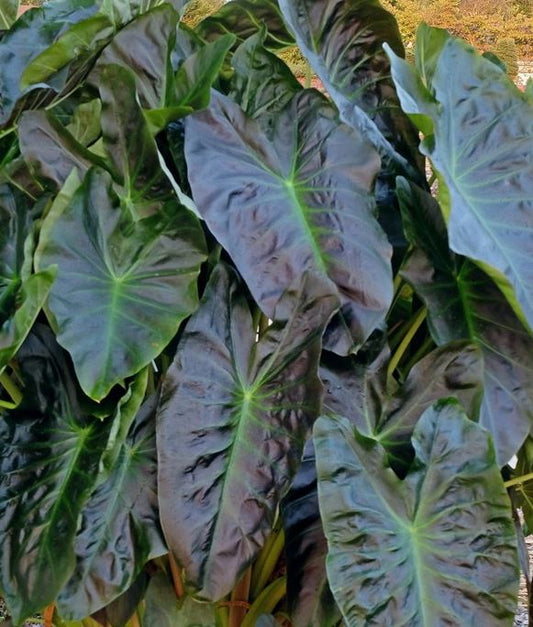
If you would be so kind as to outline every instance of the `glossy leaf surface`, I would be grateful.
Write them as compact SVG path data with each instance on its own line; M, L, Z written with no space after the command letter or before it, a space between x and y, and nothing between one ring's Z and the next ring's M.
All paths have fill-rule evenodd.
M322 81L327 91L339 109L342 120L364 133L366 138L371 141L388 163L397 161L396 170L409 169L409 163L416 163L416 148L418 141L413 127L405 114L400 110L398 99L390 74L390 64L382 47L384 42L389 43L396 53L403 56L403 46L395 19L375 0L280 0L280 8L295 34L298 44Z
M464 42L451 38L441 41L439 32L426 28L426 40L437 38L436 50L423 76L417 75L413 69L391 53L394 80L398 86L403 108L406 112L429 118L432 129L421 147L443 177L450 194L450 211L448 229L450 246L455 252L469 257L484 265L499 282L501 275L510 286L529 325L533 327L533 267L530 262L533 243L533 163L530 157L533 151L533 119L531 102L512 83L502 70L486 58L479 56ZM451 76L450 67L458 68L459 74ZM426 64L421 59L418 64L425 68Z
M61 615L70 619L80 619L107 605L132 585L147 561L167 552L160 528L156 489L157 475L155 440L155 410L158 398L154 396L143 405L134 420L127 436L123 442L115 441L116 457L108 475L95 489L82 510L79 530L74 545L76 556L76 568L58 597L57 606Z
M213 233L228 251L256 300L266 315L271 318L277 302L293 280L309 270L332 280L331 291L339 295L348 333L336 343L335 349L343 353L362 343L382 320L389 305L392 294L390 258L391 249L374 216L374 203L370 192L379 164L377 153L352 129L339 123L334 111L324 98L314 90L298 92L278 118L270 140L262 130L258 122L247 118L239 107L220 94L213 94L211 106L205 111L187 118L185 147L191 188L199 210ZM215 160L218 168L210 167Z
M299 290L288 292L274 313L274 322L258 342L248 304L234 272L219 265L211 279L199 309L188 322L174 362L166 375L158 417L159 490L162 524L169 547L182 567L188 580L205 599L217 600L227 594L259 551L273 524L278 503L286 491L299 464L304 442L320 407L321 386L317 373L321 334L336 304L322 281L305 277Z
M359 434L347 418L319 418L314 429L318 473L320 506L329 547L327 562L328 577L336 599L348 625L359 625L371 620L377 623L390 622L396 625L462 624L476 620L484 624L504 624L514 616L518 583L516 540L507 497L499 472L489 434L466 416L457 403L449 400L434 405L426 411L415 428L412 441L416 454L415 460L404 480L400 480L387 465L385 451L376 443Z
M237 48L231 60L234 71L230 96L236 101L249 117L257 119L268 136L275 125L275 118L287 106L294 95L302 89L300 83L281 59L264 47L265 33L260 32L250 37Z
M92 0L60 0L56 2L47 3L41 8L31 10L24 13L10 31L3 36L0 48L0 92L2 96L2 106L0 110L0 126L5 126L12 118L18 108L24 106L23 97L25 93L20 87L20 79L26 66L40 53L47 49L55 39L71 26L94 15L98 9ZM39 92L37 96L41 101L50 100L64 88L68 72L57 72L47 83L33 87Z
M233 0L226 3L215 13L207 17L197 26L196 30L200 36L209 41L227 33L231 33L237 36L237 40L241 43L249 37L265 28L267 32L266 45L268 49L273 50L282 49L293 44L294 39L287 29L284 22L276 0Z
M197 304L196 283L200 265L204 258L204 240L197 219L174 201L167 203L158 215L135 223L122 213L109 176L101 171L91 170L71 202L60 215L51 215L45 239L40 242L38 262L40 268L58 265L57 277L51 292L48 305L57 326L58 341L71 353L80 382L85 392L96 400L102 399L116 383L137 372L159 354L177 332L180 322L194 310Z
M516 453L533 426L533 340L494 282L471 262L450 252L448 247L446 227L438 205L429 195L400 179L399 192L408 238L416 248L404 268L403 273L427 304L431 331L436 343L443 344L457 338L468 338L479 347L483 356L483 373L484 395L480 413L480 421L491 433L494 439L498 462L503 465Z
M14 190L7 185L2 185L0 189L0 374L20 347L30 330L45 301L54 278L54 271L31 274L32 241L31 234L34 218L28 202L18 190Z
M17 357L25 386L24 402L15 411L3 412L0 422L0 541L2 548L0 564L1 586L11 613L16 623L52 603L75 567L73 544L80 512L96 481L100 456L105 443L108 426L83 414L79 404L80 395L67 357L56 343L49 329L39 325L19 351Z
M19 121L19 133L20 149L25 161L37 177L44 180L53 182L57 188L61 188L72 171L75 168L79 176L83 178L89 168L95 165L107 167L103 160L91 152L74 137L59 121L51 112L40 110L23 112Z

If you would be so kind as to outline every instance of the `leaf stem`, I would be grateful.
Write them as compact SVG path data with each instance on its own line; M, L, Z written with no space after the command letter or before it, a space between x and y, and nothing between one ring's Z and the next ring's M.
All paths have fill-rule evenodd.
M229 627L240 627L248 609L248 601L250 593L251 573L252 570L250 566L246 570L240 581L236 584L232 592L231 596L229 614Z
M415 316L411 325L391 359L387 371L387 379L391 379L393 374L412 340L420 327L426 318L427 312L427 308L422 307Z
M279 602L286 594L286 577L280 577L273 582L266 588L261 593L253 603L248 613L245 617L240 627L255 627L258 619L261 614L270 614Z
M508 488L512 486L522 484L527 482L533 480L533 472L531 472L524 475L519 476L506 481L504 483L505 488Z
M184 596L184 592L180 569L171 552L169 552L168 555L169 564L175 593L177 598L180 599Z
M257 598L272 575L285 545L285 538L284 531L281 527L280 529L274 530L264 548L265 550L261 552L254 568L252 579L252 584L250 598L255 599Z
M8 374L5 371L0 374L0 385L2 385L11 398L13 402L15 407L19 405L23 398L23 394Z

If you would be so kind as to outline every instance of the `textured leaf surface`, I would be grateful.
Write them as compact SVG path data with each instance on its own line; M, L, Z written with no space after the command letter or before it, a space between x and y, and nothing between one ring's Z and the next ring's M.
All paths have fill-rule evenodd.
M389 622L395 625L470 624L476 621L488 625L505 624L512 621L516 604L518 577L516 539L508 501L488 433L465 415L455 401L438 402L426 411L415 428L412 441L417 457L403 482L387 467L385 452L379 445L358 434L347 418L319 418L314 429L318 474L320 507L329 546L327 562L328 577L336 599L348 625Z
M204 19L196 28L199 35L209 41L229 32L237 36L237 40L241 43L249 37L265 28L267 29L266 46L272 50L282 49L294 43L293 37L287 30L276 0L234 0L224 4L217 12Z
M304 278L300 291L288 292L275 312L274 322L260 341L255 343L256 332L245 296L233 272L219 265L210 281L200 307L187 324L174 362L166 376L158 418L159 489L162 524L169 547L183 567L187 578L206 599L217 600L227 594L257 554L272 527L279 501L287 490L300 461L304 442L319 409L321 388L317 373L321 334L336 304L321 280Z
M16 410L2 413L0 422L0 542L2 549L0 561L1 587L15 622L19 622L52 602L75 567L74 540L80 512L96 480L100 455L105 444L108 426L83 415L78 402L78 389L67 357L56 343L50 330L40 324L30 335L17 356L25 387L24 401Z
M404 181L399 180L399 191L408 237L412 244L417 247L406 264L403 273L427 304L431 331L436 343L443 344L457 338L468 338L479 347L483 356L483 373L484 395L480 413L480 421L491 433L495 443L498 461L502 466L517 452L533 425L533 340L494 282L471 262L449 251L446 229L438 204L429 195Z
M57 340L71 353L81 385L88 395L97 400L102 399L116 383L139 371L162 351L176 333L181 321L197 307L196 282L200 265L204 258L204 239L197 218L173 201L168 202L158 215L135 223L121 212L118 199L113 193L110 177L102 172L92 169L71 202L59 216L51 214L50 224L42 226L46 236L41 239L37 257L39 268L58 265L57 278L51 291L48 305L57 325Z
M166 553L160 525L156 490L157 474L155 439L155 410L158 398L154 396L143 405L131 426L129 433L123 442L115 441L116 459L107 478L94 490L81 512L80 528L75 541L76 566L72 575L58 597L57 606L61 615L70 619L81 619L107 605L130 587L147 561Z
M332 280L331 292L339 294L346 326L350 332L335 344L336 350L346 352L362 343L382 320L392 297L390 247L374 216L374 201L369 192L380 163L377 154L353 129L339 123L334 111L324 98L314 90L306 90L295 95L285 110L279 114L271 140L266 136L257 122L246 117L239 107L220 94L213 94L210 108L186 119L186 155L192 192L199 210L213 233L230 254L260 307L271 319L276 303L295 278L309 270Z
M404 52L396 20L375 0L280 0L280 8L295 34L300 47L321 79L327 91L337 106L344 121L362 132L388 162L392 161L406 168L410 162L416 163L416 147L418 142L414 128L404 113L400 110L398 98L390 74L390 64L382 47L385 41L402 57Z
M231 60L234 71L230 96L236 101L249 117L258 119L268 136L275 125L275 118L289 103L293 96L303 88L284 62L264 47L265 33L259 32L249 38L238 47Z
M502 275L513 288L520 307L529 324L533 327L533 266L530 262L533 249L533 107L530 100L515 87L502 70L486 58L479 56L464 42L449 37L442 44L440 32L429 29L425 39L438 38L439 45L428 63L429 67L423 76L416 75L413 69L391 53L394 79L398 86L403 108L406 112L429 117L434 128L421 147L443 177L450 194L450 213L447 224L451 249L491 268L497 280ZM418 65L425 69L426 65L421 59ZM457 67L458 74L449 70Z

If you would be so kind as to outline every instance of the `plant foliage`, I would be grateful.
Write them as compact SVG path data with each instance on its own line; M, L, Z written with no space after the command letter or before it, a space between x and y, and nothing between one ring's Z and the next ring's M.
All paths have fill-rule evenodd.
M233 0L204 17L199 3L176 1L52 0L14 20L15 3L2 4L0 51L0 589L15 625L41 610L59 626L106 625L325 626L467 624L510 625L515 611L522 534L514 507L522 507L526 532L532 529L533 328L533 100L516 89L495 57L484 56L443 30L420 26L412 65L406 61L397 23L377 0ZM326 93L302 87L285 62L284 49L303 55L322 81Z

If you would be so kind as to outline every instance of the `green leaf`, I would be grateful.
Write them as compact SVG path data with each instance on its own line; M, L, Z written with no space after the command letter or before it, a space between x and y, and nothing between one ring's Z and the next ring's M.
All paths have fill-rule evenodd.
M100 12L109 17L115 25L120 25L127 24L132 21L162 4L169 4L178 12L185 6L188 0L100 0Z
M426 193L400 178L398 189L408 240L416 247L401 273L414 287L428 307L428 320L432 335L437 344L445 344L455 339L466 338L478 346L483 356L483 373L484 395L480 411L480 423L490 431L494 440L499 465L503 465L517 452L533 425L533 340L501 292L491 279L467 259L457 256L449 250L446 229L438 204Z
M70 133L79 144L86 147L95 142L99 137L101 133L100 119L101 111L101 101L97 98L81 104L74 110L70 123L66 126L66 130Z
M280 0L279 4L284 16L295 34L299 46L322 81L326 90L339 109L342 120L362 132L367 140L371 141L385 159L386 167L397 172L407 171L418 178L417 134L407 117L399 108L399 103L390 74L390 64L382 47L385 41L401 56L405 55L396 20L375 0Z
M131 72L117 65L110 65L103 68L100 80L100 94L102 102L101 124L105 148L113 167L114 178L123 186L120 195L123 206L132 213L135 219L146 217L158 211L160 207L172 194L172 189L168 180L160 166L156 143L145 119L141 108L136 100L135 80Z
M515 534L508 500L495 458L489 434L466 416L456 401L445 400L427 409L417 425L412 440L417 457L404 480L400 480L386 464L386 454L379 444L360 435L347 418L320 418L315 425L314 433L317 461L320 508L329 547L327 562L328 576L334 595L348 625L389 622L395 625L472 624L476 621L484 625L511 624L515 609L519 577Z
M47 271L30 276L33 247L32 229L34 216L22 194L4 184L0 189L0 375L21 346L34 323L46 299L55 275L54 271Z
M180 66L175 76L174 83L174 91L171 102L175 106L189 107L193 110L199 110L205 108L209 103L211 86L218 76L227 53L235 41L235 37L229 34L219 38L215 41L204 46L185 60Z
M60 35L52 44L31 60L25 68L20 78L20 88L24 91L34 84L43 83L69 63L79 57L95 56L111 38L115 29L106 16L97 14L81 21L70 27L65 33Z
M19 7L19 0L2 0L0 7L0 30L7 30L11 28L12 24L16 21Z
M276 0L234 0L224 4L217 12L204 19L196 28L197 33L206 40L211 41L227 33L231 33L237 37L237 41L241 43L259 31L266 29L267 33L264 45L270 50L277 50L285 48L294 44L294 39L287 29Z
M509 297L511 304L522 311L529 325L533 327L533 267L529 261L533 252L533 163L530 158L533 148L533 119L531 102L494 63L476 54L465 42L451 38L443 40L441 33L430 28L426 38L435 37L437 51L426 64L422 56L427 46L418 52L418 65L425 70L418 80L398 57L389 52L393 66L393 77L398 86L405 82L405 75L411 72L411 80L427 81L426 92L416 91L407 99L399 92L405 112L430 116L435 132L426 138L421 147L442 176L450 195L450 214L447 218L450 246L455 252L469 257L477 262L499 282L501 276L514 289L515 295Z
M15 355L26 338L46 300L55 277L55 273L52 269L32 275L23 283L17 296L19 304L13 316L0 326L0 375Z
M250 37L238 47L232 58L232 65L234 69L230 97L237 102L249 117L258 119L263 129L268 135L270 130L275 126L275 118L287 106L294 95L302 89L300 83L281 59L264 48L265 32L261 31Z
M353 129L339 123L335 112L326 100L315 90L305 90L296 94L280 114L270 140L256 121L247 118L241 109L224 96L213 93L211 105L206 111L187 117L185 151L193 197L210 230L229 253L263 312L270 318L279 299L295 278L309 270L331 280L331 292L340 296L346 329L332 344L335 351L346 352L359 346L382 321L392 299L391 249L374 216L374 203L370 191L379 166L377 154Z
M0 110L0 127L6 126L13 118L19 109L37 103L41 106L52 99L64 89L68 75L68 68L53 75L47 83L33 86L33 93L26 97L25 92L20 85L21 76L29 63L55 42L69 27L93 16L98 9L92 0L60 0L50 3L44 3L42 7L28 11L19 18L8 33L3 36L0 48L0 92L2 96L2 106Z
M77 172L79 177L83 178L89 168L95 165L106 168L108 167L104 161L81 144L55 117L52 113L44 110L23 112L19 121L19 139L21 152L27 164L38 178L53 182L60 189L74 168Z
M80 395L69 363L47 327L38 324L18 353L17 360L25 388L24 401L16 410L1 413L0 426L0 542L2 549L0 560L0 584L15 624L54 601L59 591L74 569L76 561L73 546L80 512L96 481L100 457L109 426L84 415L79 406Z
M39 269L58 265L57 278L51 290L48 305L57 327L58 341L71 353L82 388L89 396L97 400L104 398L113 386L139 371L160 353L175 335L180 324L197 306L196 280L205 254L204 237L197 219L173 200L165 204L158 215L136 222L121 212L119 200L113 192L109 174L91 169L71 202L60 215L50 215L50 225L45 222L36 260Z
M175 361L166 375L158 417L159 492L162 524L169 547L184 570L187 581L197 589L201 597L216 601L226 595L257 555L274 522L277 508L299 464L305 439L320 408L321 386L317 374L322 332L336 304L326 283L307 273L299 283L300 289L288 291L273 314L274 321L260 340L256 342L256 332L244 289L233 272L220 264L213 273L199 309L191 318L180 341Z
M167 575L162 572L158 572L151 579L145 599L146 607L143 617L143 627L215 627L216 623L214 603L199 603L189 596L180 602L177 598L173 587Z
M147 561L167 553L160 528L156 490L157 470L155 440L155 410L158 398L154 396L144 403L134 420L127 436L123 441L113 441L116 455L111 471L104 481L99 483L81 511L80 526L74 545L76 556L76 568L58 596L57 605L60 614L70 620L82 618L104 607L124 592L132 585Z

